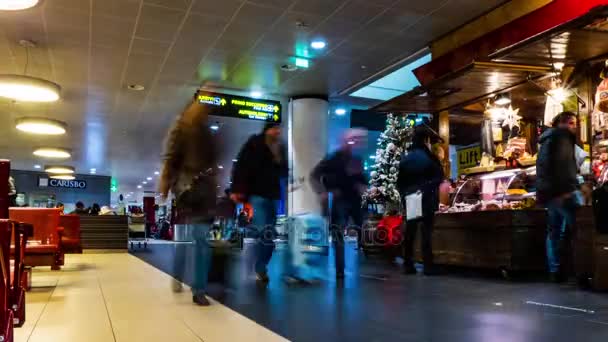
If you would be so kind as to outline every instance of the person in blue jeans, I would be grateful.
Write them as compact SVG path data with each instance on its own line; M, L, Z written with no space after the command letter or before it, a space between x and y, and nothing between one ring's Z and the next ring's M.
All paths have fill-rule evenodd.
M217 184L214 171L217 166L217 158L213 136L208 127L207 121L208 115L206 108L197 102L195 93L195 99L177 119L167 136L163 166L159 184L159 192L165 201L170 191L175 195L178 219L189 227L192 233L194 262L192 291L193 301L196 305L206 306L211 305L205 295L209 270L211 262L211 250L207 240L209 229L215 215L217 200L216 194ZM181 291L184 276L186 260L186 246L176 246L176 254L174 260L174 291Z
M547 242L546 244L548 263L552 281L557 282L562 282L568 278L564 268L564 257L568 257L571 250L571 240L575 222L576 209L580 204L577 175L578 171L575 154L577 123L576 113L564 112L559 114L553 119L552 127L543 133L540 138L540 148L537 160L537 201L546 206L548 213Z
M237 160L233 168L232 179L232 192L231 197L235 202L242 203L249 201L253 208L253 218L250 227L256 231L258 240L255 255L255 271L257 280L265 283L269 281L267 267L271 259L275 247L274 242L275 233L274 226L276 222L276 201L281 198L281 181L288 177L287 155L285 147L281 140L281 126L277 123L267 123L261 134L253 135L244 145L238 155Z

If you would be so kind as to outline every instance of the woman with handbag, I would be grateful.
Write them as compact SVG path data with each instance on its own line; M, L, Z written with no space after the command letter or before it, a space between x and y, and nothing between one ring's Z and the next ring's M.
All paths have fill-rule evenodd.
M399 169L398 184L400 193L405 202L404 206L407 211L405 215L406 220L406 226L404 242L404 270L406 274L417 274L413 259L414 241L419 227L422 233L422 249L425 275L432 275L437 274L433 263L432 240L432 233L435 213L439 205L439 185L444 181L444 175L441 163L437 156L431 152L431 143L441 139L438 134L425 124L423 125L416 127L411 147L401 160Z
M186 225L191 225L194 255L194 280L192 286L193 300L195 304L206 306L210 304L205 296L205 292L211 261L211 250L207 239L210 227L215 215L217 183L215 177L215 169L217 165L217 158L213 136L207 124L208 115L203 106L195 99L178 118L168 134L165 151L163 167L160 180L159 189L164 200L170 191L175 195L178 219ZM174 262L174 271L176 276L175 291L181 290L181 282L183 278L186 261L186 252L184 246L177 246Z

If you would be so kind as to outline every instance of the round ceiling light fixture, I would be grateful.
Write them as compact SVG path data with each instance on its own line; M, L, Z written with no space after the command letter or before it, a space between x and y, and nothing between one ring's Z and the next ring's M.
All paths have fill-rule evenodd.
M71 157L71 151L67 149L61 148L46 147L42 147L35 150L33 153L36 156L45 158L62 159L66 159Z
M75 176L70 174L56 174L54 175L50 175L50 178L54 179L65 180L74 180L75 178Z
M18 101L27 102L53 102L58 100L60 96L61 87L56 83L40 78L23 75L9 74L0 74L0 96Z
M343 108L339 108L335 110L335 114L339 116L341 116L345 115L347 111L345 111L347 110Z
M44 118L32 117L25 117L16 120L16 128L21 131L34 134L47 135L61 135L66 133L67 125L61 121Z
M34 7L35 6L39 3L39 0L0 0L0 11L15 11L22 10Z
M50 166L45 166L45 172L49 173L58 174L72 174L76 173L74 167L62 165L54 165Z

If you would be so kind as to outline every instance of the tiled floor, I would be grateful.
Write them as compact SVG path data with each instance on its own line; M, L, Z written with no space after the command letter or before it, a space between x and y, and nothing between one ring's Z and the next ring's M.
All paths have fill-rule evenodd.
M60 342L163 341L179 342L184 341L285 341L281 337L217 302L209 307L199 307L192 305L190 292L186 291L177 295L171 292L171 277L133 256L124 254L97 254L69 255L62 271L54 272L43 268L35 270L33 276L33 289L27 293L27 313L25 326L15 329L16 342Z

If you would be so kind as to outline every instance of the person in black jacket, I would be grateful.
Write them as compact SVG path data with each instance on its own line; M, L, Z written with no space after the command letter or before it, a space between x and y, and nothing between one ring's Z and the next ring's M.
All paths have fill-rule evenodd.
M422 195L422 217L418 219L407 221L404 242L404 270L406 274L417 274L413 259L413 246L418 228L422 230L422 249L425 275L432 275L436 273L433 263L432 240L432 233L435 213L439 205L439 198L438 189L444 178L443 168L438 158L431 151L431 141L440 139L438 135L426 125L416 127L411 147L402 158L400 162L398 180L398 187L405 204L405 196L420 191Z
M359 129L348 130L344 136L341 148L320 162L312 171L310 177L311 185L316 192L320 194L323 202L327 202L328 194L332 193L331 220L332 241L334 241L336 273L337 278L343 278L345 265L344 258L344 231L350 218L354 224L348 228L357 230L358 237L358 248L361 248L363 218L361 206L362 201L361 197L367 186L367 180L364 173L362 160L352 150L366 145L367 131Z
M253 207L252 227L258 231L258 240L255 267L257 281L268 282L267 266L272 256L275 245L273 240L275 235L274 228L276 221L276 201L281 198L281 180L288 177L288 165L286 149L281 140L281 129L278 123L267 123L262 133L251 137L242 148L238 155L236 164L233 169L232 180L233 184L231 198L236 202L242 203L248 201Z
M557 115L552 122L553 127L544 132L540 138L540 148L537 160L537 199L539 203L546 206L548 210L547 257L552 280L559 283L565 279L561 265L561 258L570 242L570 232L575 223L575 213L579 200L578 193L577 166L575 155L577 121L576 114L569 112L564 112Z

